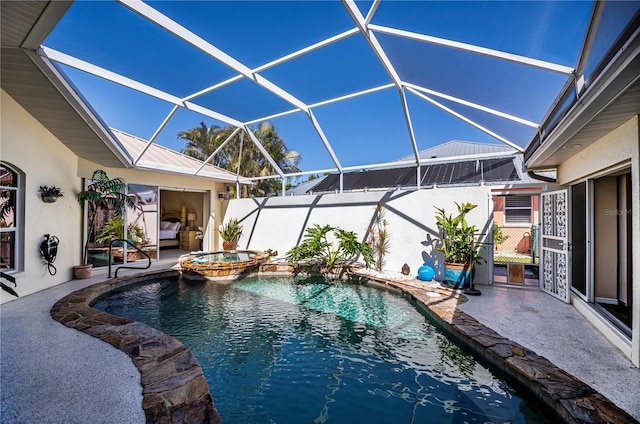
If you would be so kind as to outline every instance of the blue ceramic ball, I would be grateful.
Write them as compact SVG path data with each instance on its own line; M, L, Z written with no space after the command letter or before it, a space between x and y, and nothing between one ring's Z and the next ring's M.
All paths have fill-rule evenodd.
M426 265L423 265L418 268L417 274L418 272L418 278L425 281L430 281L434 278L435 273L434 269L430 266Z

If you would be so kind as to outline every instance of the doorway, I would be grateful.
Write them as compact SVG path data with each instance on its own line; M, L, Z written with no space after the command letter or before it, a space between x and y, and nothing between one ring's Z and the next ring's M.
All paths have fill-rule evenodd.
M598 178L593 180L593 276L593 298L594 302L605 317L621 330L629 335L632 327L632 312L631 303L633 298L631 237L632 220L631 201L631 174L629 169L620 172Z
M493 195L493 282L525 286L539 286L539 242L538 238L539 218L539 194L522 192L516 192L508 194Z

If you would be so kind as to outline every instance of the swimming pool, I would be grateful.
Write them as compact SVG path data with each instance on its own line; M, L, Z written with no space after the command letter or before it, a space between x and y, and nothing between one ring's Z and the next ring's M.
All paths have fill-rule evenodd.
M181 340L195 355L203 370L223 423L325 423L364 422L372 423L421 422L552 422L539 411L539 404L526 399L449 340L404 297L373 287L347 283L326 284L322 279L294 280L290 278L254 277L232 283L199 283L166 279L127 288L99 300L93 307L114 314L124 316L149 324Z

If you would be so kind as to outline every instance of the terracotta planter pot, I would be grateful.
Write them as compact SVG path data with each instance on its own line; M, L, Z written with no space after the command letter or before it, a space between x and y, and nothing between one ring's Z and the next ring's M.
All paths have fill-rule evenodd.
M74 278L77 279L83 279L90 278L92 273L93 264L86 264L84 265L78 265L73 267Z
M237 246L237 243L233 241L223 241L223 249L226 250L235 250Z

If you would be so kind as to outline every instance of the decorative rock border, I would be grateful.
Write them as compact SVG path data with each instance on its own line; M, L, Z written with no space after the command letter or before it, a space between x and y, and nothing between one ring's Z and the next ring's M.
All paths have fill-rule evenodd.
M567 423L591 423L595 424L612 423L638 423L635 419L585 383L559 368L545 358L526 348L502 336L456 308L456 305L467 301L465 296L453 290L443 288L436 284L414 281L397 282L367 276L362 278L402 291L418 304L424 312L434 319L452 337L518 382L554 411Z
M68 326L103 340L128 354L140 372L143 389L143 407L148 423L221 423L201 369L192 353L179 341L147 325L98 311L89 306L96 298L117 288L154 278L173 277L180 275L179 270L144 273L96 284L70 294L56 303L50 312L53 318ZM393 281L372 276L353 274L364 282L403 293L411 299L429 316L454 338L529 390L567 423L620 424L637 422L634 418L589 386L530 350L504 337L456 308L456 304L466 302L466 297L455 291L421 281ZM284 264L267 263L260 267L260 272L284 274L291 273L291 268Z
M201 423L220 424L221 420L213 402L205 377L193 353L178 340L142 323L105 313L90 307L91 302L103 294L121 287L148 280L151 275L155 278L176 277L180 275L180 271L151 272L111 280L90 286L72 293L55 303L51 311L52 317L67 326L78 330L105 341L128 355L140 372L143 391L143 407L147 423L169 424L180 423Z
M183 272L208 277L226 277L230 279L237 278L245 274L249 274L257 272L260 265L268 259L269 254L259 251L238 251L241 252L250 252L256 254L249 259L241 261L222 262L206 263L192 262L192 259L209 254L221 252L213 252L189 255L179 262ZM227 253L233 253L236 251L231 251Z

